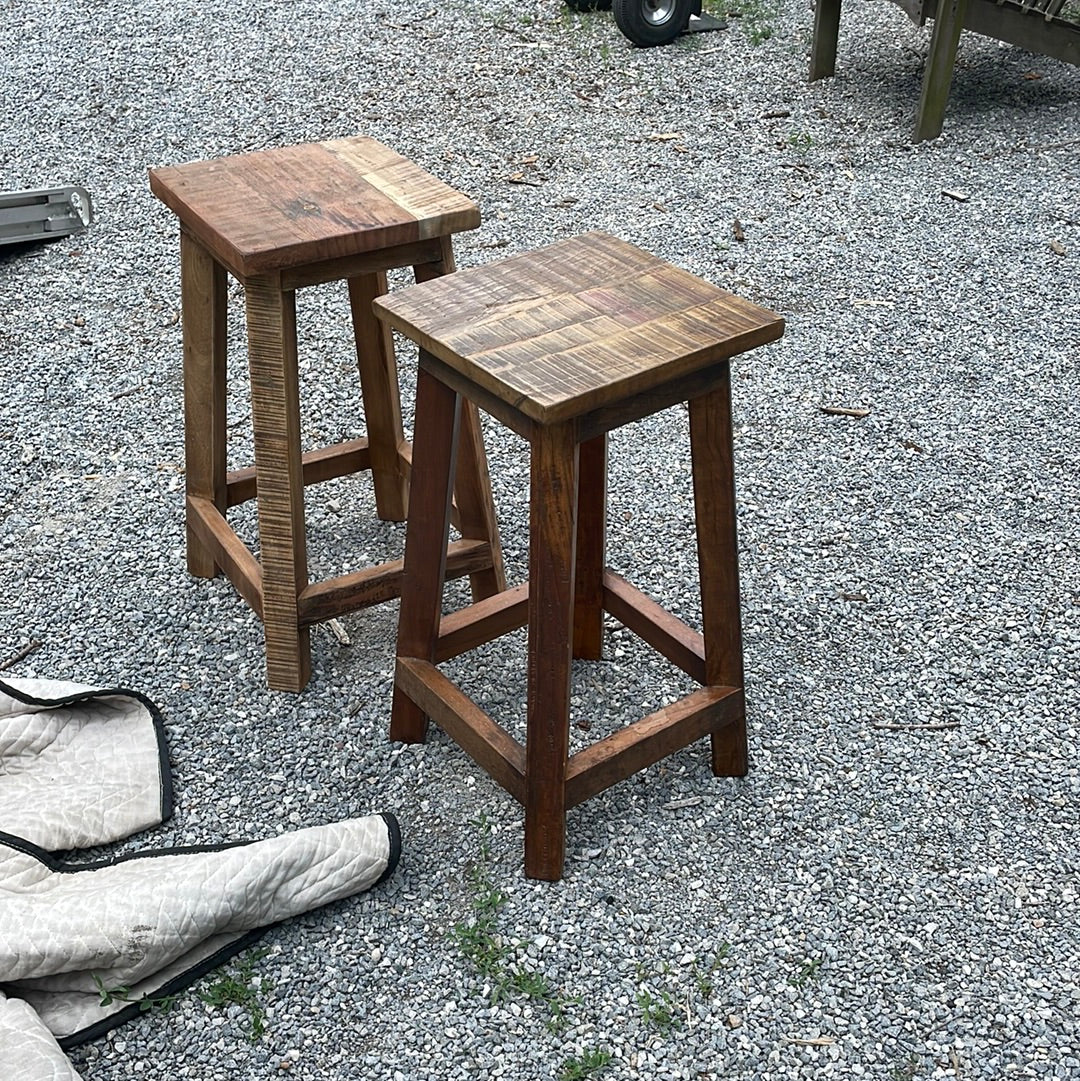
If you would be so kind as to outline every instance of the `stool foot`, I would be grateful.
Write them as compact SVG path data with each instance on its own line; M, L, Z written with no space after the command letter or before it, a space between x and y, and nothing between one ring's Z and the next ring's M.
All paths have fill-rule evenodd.
M711 736L711 767L714 776L731 777L742 777L748 773L748 754L745 710L741 709L728 726Z

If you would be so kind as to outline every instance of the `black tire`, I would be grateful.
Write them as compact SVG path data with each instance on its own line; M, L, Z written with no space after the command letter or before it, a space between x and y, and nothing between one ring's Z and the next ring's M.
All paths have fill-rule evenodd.
M666 44L674 40L687 26L695 5L693 0L613 0L613 11L615 20L622 33L634 44L640 47L649 47Z

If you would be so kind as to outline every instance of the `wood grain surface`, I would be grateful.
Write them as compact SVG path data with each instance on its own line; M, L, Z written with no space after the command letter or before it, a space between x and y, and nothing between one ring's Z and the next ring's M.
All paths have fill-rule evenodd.
M495 263L401 290L375 301L376 313L449 366L533 420L549 424L569 419L779 338L784 331L783 319L606 233L593 232Z
M419 241L477 227L480 222L479 208L467 198L378 141L363 136L274 149L150 170L150 190L177 214L183 225L238 278Z

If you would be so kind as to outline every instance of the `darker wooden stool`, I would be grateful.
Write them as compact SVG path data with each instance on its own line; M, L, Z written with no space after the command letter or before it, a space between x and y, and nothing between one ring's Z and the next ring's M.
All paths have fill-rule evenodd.
M712 768L716 775L742 775L747 770L728 358L781 337L782 319L608 235L593 233L495 264L399 291L374 302L377 315L420 344L413 506L407 532L391 737L410 742L421 741L431 717L525 807L525 871L533 878L558 879L563 872L566 810L708 733L712 739ZM604 565L607 432L679 402L688 400L704 634L695 632ZM463 401L474 402L529 441L531 454L529 582L441 617L455 438ZM569 757L570 658L600 658L604 610L704 685L702 689ZM436 665L528 623L527 735L524 748L439 671Z
M412 447L403 438L397 371L390 332L371 312L372 299L386 292L386 271L411 265L418 283L453 271L452 233L477 227L480 213L472 202L375 140L361 137L271 150L150 171L150 189L180 218L183 325L188 566L193 575L210 578L221 569L264 622L269 686L282 690L300 691L310 678L310 625L400 595L402 560L316 583L308 581L303 489L307 484L371 469L379 517L402 522L407 516ZM298 288L343 279L348 283L368 437L301 453L295 297ZM448 577L470 575L475 600L504 589L502 562L478 417L474 406L463 413L454 515L461 537L444 552ZM246 299L255 467L226 473L226 271L242 283ZM260 558L256 559L227 522L226 509L253 498L257 500Z

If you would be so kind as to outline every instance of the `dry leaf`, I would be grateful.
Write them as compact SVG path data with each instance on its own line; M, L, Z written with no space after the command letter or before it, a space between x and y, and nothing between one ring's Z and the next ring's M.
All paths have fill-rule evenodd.
M869 416L871 411L865 408L857 408L834 406L822 406L821 411L826 414L831 415L846 416L861 419Z
M837 1042L834 1038L828 1037L804 1038L786 1037L787 1042L801 1046L829 1046L833 1045Z
M682 138L684 133L680 132L668 132L664 133L651 133L646 138L652 141L658 141L663 142L676 140Z
M745 242L745 234L744 229L740 221L736 218L733 222L733 234L736 241L740 243Z
M957 190L944 189L941 193L945 196L959 202L965 202L969 201L970 197L969 193Z
M538 155L530 155L518 160L517 164L522 165L533 164L538 161Z
M1039 80L1043 78L1042 72L1032 70L1024 73L1023 78L1030 81Z
M1049 247L1051 251L1060 256L1066 255L1066 250L1063 244L1061 244L1057 239L1051 239L1049 242Z

